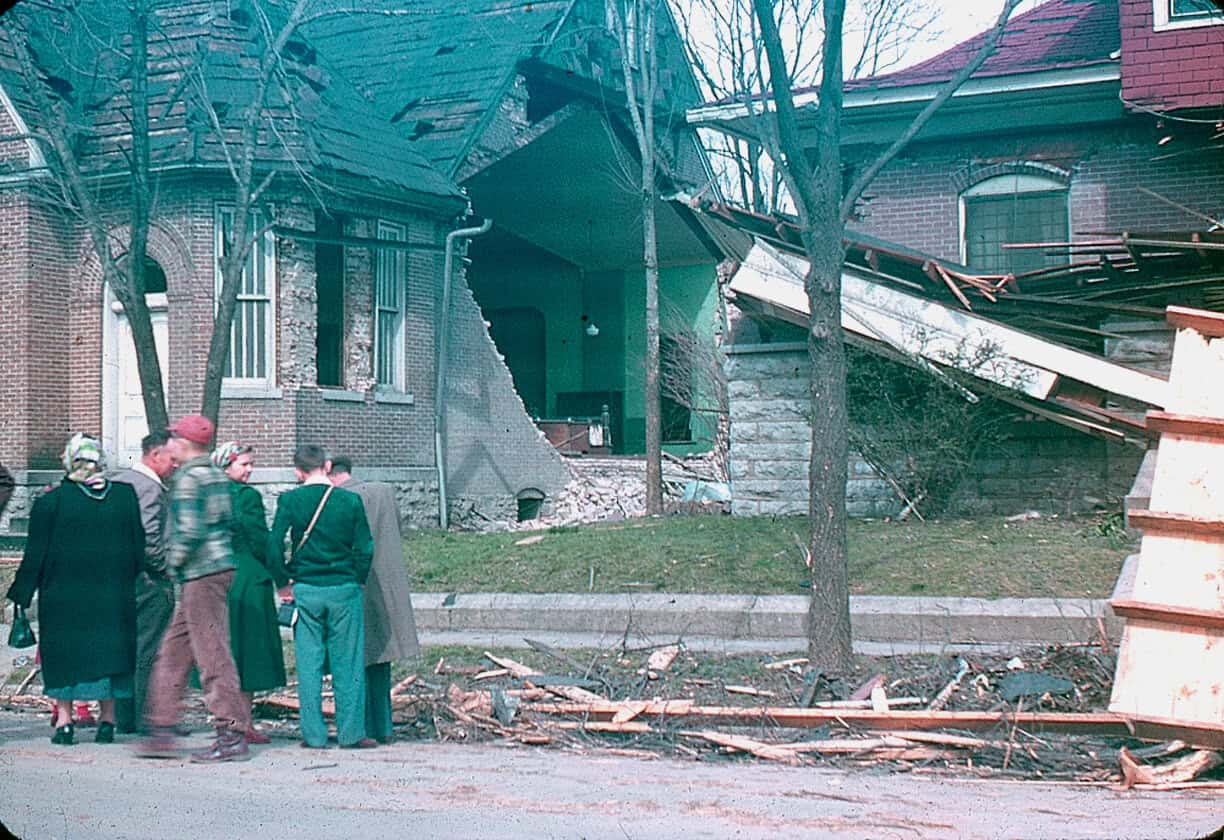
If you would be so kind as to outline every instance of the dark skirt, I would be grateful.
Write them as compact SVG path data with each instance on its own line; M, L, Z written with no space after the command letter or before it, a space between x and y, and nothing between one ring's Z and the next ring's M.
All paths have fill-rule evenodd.
M247 693L274 689L286 685L282 643L276 614L275 587L261 567L249 568L258 561L238 555L238 567L229 592L228 601L230 625L231 649L239 677L241 690Z

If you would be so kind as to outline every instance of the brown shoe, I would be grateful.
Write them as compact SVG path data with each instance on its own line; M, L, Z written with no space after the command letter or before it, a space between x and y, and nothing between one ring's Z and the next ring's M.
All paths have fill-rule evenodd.
M252 726L246 730L245 735L246 744L257 745L264 745L272 743L270 737L261 731Z
M231 761L244 761L251 758L244 731L226 730L218 730L216 740L209 749L191 754L192 763L217 763Z
M341 749L371 749L379 746L378 742L371 738L365 737L358 741L350 744L344 744L340 745Z
M135 748L135 753L138 757L165 759L180 758L182 754L177 738L172 727L151 727L148 736L138 743Z

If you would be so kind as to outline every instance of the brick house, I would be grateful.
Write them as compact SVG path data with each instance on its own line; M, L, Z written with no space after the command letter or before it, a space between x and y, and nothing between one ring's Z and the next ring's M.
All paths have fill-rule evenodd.
M529 413L543 421L595 416L608 406L613 453L636 454L644 451L644 309L638 151L624 102L623 71L603 0L413 0L411 16L333 18L311 26L319 49L332 55L382 119L406 129L414 149L464 188L477 214L495 220L492 231L471 241L468 280ZM681 203L657 203L664 355L669 352L669 322L709 337L717 314L716 265L721 255ZM685 124L682 110L701 101L675 22L661 10L657 38L662 87L657 104L661 191L710 191L713 177L695 130ZM664 443L677 454L709 447L715 422L664 398Z
M460 240L450 313L441 313L445 237L465 224L469 203L456 184L415 150L405 130L381 117L307 36L296 35L286 48L285 64L299 120L287 119L287 104L271 108L257 152L258 178L276 172L252 220L261 229L243 283L222 396L219 437L249 441L258 453L253 483L271 494L293 482L290 457L298 443L316 442L353 456L359 473L396 484L405 522L421 526L439 521L439 477L447 474L449 510L512 519L520 498L550 498L570 480L569 472L529 419L467 286ZM0 456L20 485L0 530L21 532L33 491L58 477L58 454L70 429L99 432L117 464L133 459L146 429L126 317L105 284L88 236L77 220L48 201L47 153L39 139L37 113L8 44L0 37L0 320L4 325L0 373L6 384L0 407ZM222 148L205 114L180 81L194 60L225 130L234 129L257 56L250 13L242 3L156 4L150 58L154 209L147 250L150 269L148 292L172 416L198 410L224 230L232 216L233 189ZM114 128L127 100L121 87L88 104L94 128L82 135L79 158L112 225L118 249L126 239L122 128ZM69 76L44 48L39 69L72 95L88 96L90 86ZM445 399L437 404L438 328L444 322L450 330ZM444 473L435 459L436 416L444 416L449 433Z
M1124 233L1200 232L1224 215L1224 154L1219 147L1220 121L1224 115L1224 10L1212 0L1049 0L1010 21L994 54L869 187L850 229L985 274L1017 273L1068 263L1092 252L1090 242ZM967 508L1010 510L1025 507L1078 509L1124 493L1143 452L1072 433L1031 417L1016 427L1012 442L986 460L983 476L973 476L963 500ZM925 62L894 73L847 82L843 127L844 159L849 178L894 139L946 81L975 54L985 35L978 35ZM1158 314L1145 316L1122 308L1082 327L1078 342L1128 364L1168 370L1168 333ZM1224 278L1209 272L1191 285L1156 290L1138 302L1150 308L1172 303L1224 309ZM735 106L709 106L692 115L699 123L742 134L749 127ZM879 485L859 497L861 513L884 512L893 504ZM759 352L735 362L755 377L779 382ZM802 357L793 346L778 352L778 370L792 370ZM1031 313L1022 326L1038 333L1048 328L1040 313ZM855 500L855 481L874 478L856 466L851 469L851 498ZM740 341L759 347L760 332L750 328ZM797 90L796 105L815 99L816 90ZM1046 243L1041 247L1007 248L1012 243Z

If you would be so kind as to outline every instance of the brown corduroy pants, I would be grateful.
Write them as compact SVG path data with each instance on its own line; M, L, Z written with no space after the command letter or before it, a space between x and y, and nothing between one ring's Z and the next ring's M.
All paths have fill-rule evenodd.
M151 675L146 702L145 718L147 726L163 728L175 726L179 719L179 708L193 665L198 669L207 707L213 717L216 728L245 732L250 726L250 709L241 696L239 680L230 647L227 594L235 572L229 570L188 581L183 584L173 618L163 637Z

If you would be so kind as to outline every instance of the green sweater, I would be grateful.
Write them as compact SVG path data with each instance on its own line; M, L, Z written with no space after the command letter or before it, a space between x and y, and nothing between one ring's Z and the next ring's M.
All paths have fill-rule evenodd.
M279 497L267 548L267 564L280 588L290 580L317 586L332 586L353 583L364 584L371 568L373 542L360 496L340 488L333 489L306 543L300 551L295 550L326 489L323 484L309 484L284 493ZM290 561L285 562L285 536L290 535Z

